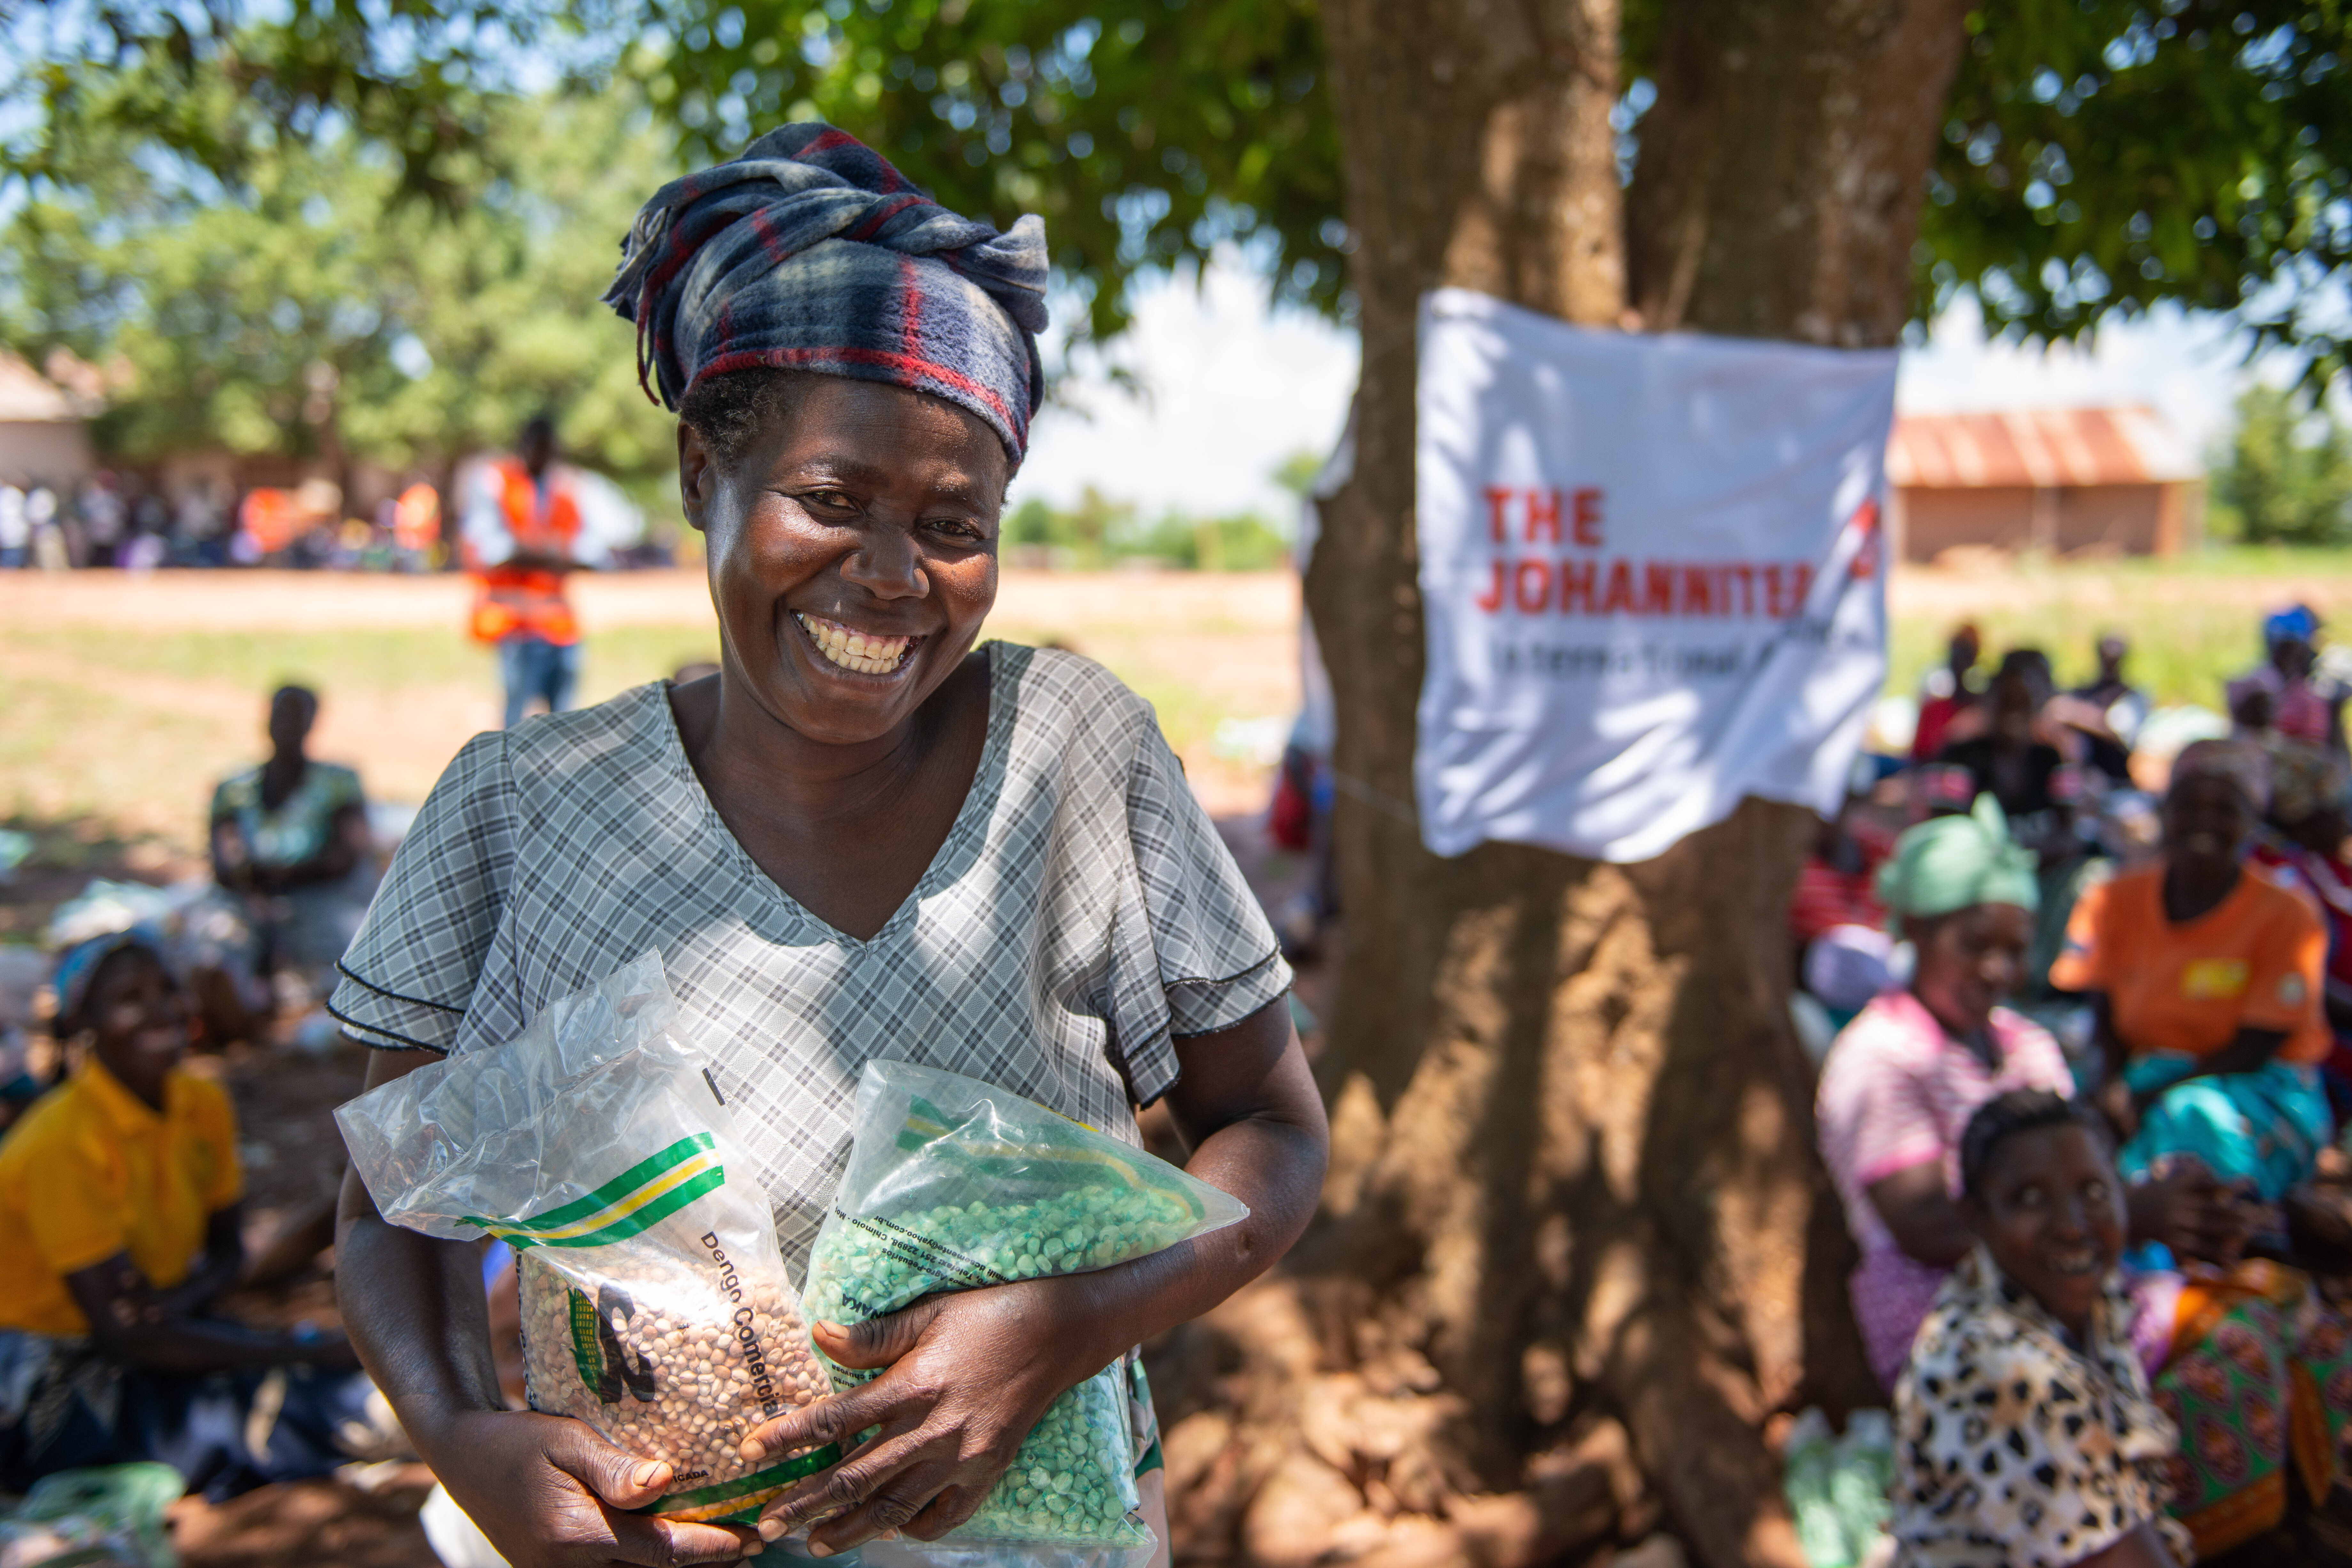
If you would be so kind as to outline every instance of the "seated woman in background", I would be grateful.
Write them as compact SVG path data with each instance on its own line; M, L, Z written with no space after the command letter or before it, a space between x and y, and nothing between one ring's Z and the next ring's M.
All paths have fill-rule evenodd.
M2321 1005L2334 1045L2328 1067L2338 1108L2352 1103L2352 863L2344 853L2352 835L2343 784L2325 751L2297 742L2283 741L2271 750L2269 829L2260 836L2251 858L2284 884L2307 893L2321 913L2328 944Z
M1987 693L1988 721L1983 732L1946 744L1937 760L1970 770L1977 794L1991 794L2011 818L2050 812L2058 803L2053 781L2068 758L2046 738L2038 721L2051 694L2046 658L2035 649L2015 649L2004 657Z
M2245 862L2267 795L2267 761L2258 750L2232 742L2198 742L2177 758L2164 811L2166 851L2162 858L2084 891L2050 976L2053 987L2091 995L2109 1075L2101 1104L2129 1135L2118 1163L2127 1175L2150 1172L2168 1155L2193 1154L2223 1181L2243 1184L2267 1204L2309 1175L2333 1126L2317 1068L2333 1046L2321 1009L2326 934L2311 904Z
M1822 1064L1816 1110L1820 1145L1863 1258L1849 1284L1867 1356L1883 1386L1893 1388L1918 1326L1952 1267L1967 1256L1972 1240L1955 1199L1960 1133L1979 1107L2010 1089L2040 1089L2072 1096L2074 1079L2055 1040L2041 1026L2000 1005L2018 981L2032 936L2036 885L2031 853L2011 840L1998 806L1985 795L1970 816L1937 817L1906 830L1880 875L1879 891L1918 954L1909 988L1882 994L1841 1034ZM2134 1232L2193 1258L2228 1258L2242 1240L2242 1226L2210 1175L2188 1166L2135 1190L2130 1198ZM2167 1345L2169 1296L2149 1319L2147 1355L2153 1366Z
M270 1480L321 1473L354 1457L373 1458L389 1417L341 1333L303 1337L258 1331L200 1315L239 1278L241 1176L233 1110L219 1086L178 1068L189 1035L189 1003L153 938L136 931L91 939L63 954L55 979L59 1038L85 1037L72 1079L43 1098L0 1141L0 1492L20 1492L42 1476L72 1467L157 1459L217 1499Z
M2010 1089L1976 1110L1961 1136L1961 1213L1973 1245L1937 1294L1895 1394L1895 1460L1891 1527L1900 1568L2014 1564L2018 1568L2164 1568L2190 1560L2188 1533L2163 1512L2179 1432L2156 1404L2131 1339L2132 1307L2116 1274L2125 1235L2124 1193L2097 1111L2044 1089Z
M319 710L319 698L307 688L289 684L272 694L267 724L273 752L267 762L221 782L214 795L208 821L215 879L222 888L243 895L263 949L259 964L263 973L290 973L306 984L313 999L322 1000L333 985L333 972L365 913L375 880L364 794L352 769L310 759L305 747Z

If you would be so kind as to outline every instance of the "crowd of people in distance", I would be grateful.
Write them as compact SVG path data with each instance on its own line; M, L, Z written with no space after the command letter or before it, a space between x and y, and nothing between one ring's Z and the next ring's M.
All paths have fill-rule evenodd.
M486 458L462 462L449 480L446 513L442 488L418 478L352 515L337 484L316 479L293 486L235 487L221 479L200 478L166 486L129 471L103 470L71 483L0 473L0 571L251 567L414 573L470 568L461 540L466 511L480 509L506 458ZM673 564L670 548L647 535L643 514L614 484L593 472L562 464L558 471L609 567L637 568ZM552 425L543 438L553 453Z
M2338 1443L2352 1417L2352 1331L2323 1289L2352 1272L2340 1194L2339 1118L2352 1110L2352 910L2343 692L2317 673L2318 619L2300 606L2265 622L2263 665L2229 688L2231 725L2161 760L2134 754L2148 705L2127 683L2123 639L2103 639L2096 681L2060 693L2040 650L2013 649L1980 681L1977 634L1964 627L1924 700L1910 758L1861 769L1846 811L1824 827L1791 910L1807 1012L1827 1044L1817 1089L1817 1136L1861 1258L1848 1287L1870 1365L1895 1403L1897 1563L2152 1565L2204 1559L2257 1538L2325 1500L2346 1468Z

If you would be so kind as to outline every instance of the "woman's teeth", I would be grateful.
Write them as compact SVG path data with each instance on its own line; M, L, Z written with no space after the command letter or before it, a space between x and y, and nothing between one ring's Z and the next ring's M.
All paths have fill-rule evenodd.
M2063 1275L2080 1275L2091 1272L2097 1267L2100 1260L2095 1247L2060 1249L2049 1255L2048 1261L2053 1272Z
M795 611L795 617L822 654L835 666L856 672L875 675L888 674L901 666L919 638L909 636L887 637L859 632L838 623Z

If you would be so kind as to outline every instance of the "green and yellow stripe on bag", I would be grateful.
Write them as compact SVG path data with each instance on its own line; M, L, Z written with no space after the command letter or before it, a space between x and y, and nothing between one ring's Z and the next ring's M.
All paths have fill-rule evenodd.
M535 1247L589 1247L609 1245L637 1235L725 1184L711 1133L704 1132L680 1139L582 1197L536 1216L519 1218L465 1216L463 1221L505 1241L519 1250Z

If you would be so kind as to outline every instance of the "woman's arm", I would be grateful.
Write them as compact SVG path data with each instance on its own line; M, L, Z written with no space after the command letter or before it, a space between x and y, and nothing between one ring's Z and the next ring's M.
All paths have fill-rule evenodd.
M761 1550L751 1532L713 1526L656 1521L627 1512L657 1499L670 1479L670 1466L634 1459L577 1420L505 1409L493 1355L478 1247L437 1239L385 1223L355 1171L343 1184L337 1242L338 1301L362 1361L394 1408L410 1439L452 1495L514 1568L572 1568L607 1563L672 1565L735 1560ZM372 1054L367 1083L370 1089L441 1059L435 1052L377 1050Z
M2144 1523L2096 1552L2077 1562L2073 1568L2177 1568L2177 1562L2152 1522Z
M199 1312L238 1283L246 1263L241 1229L242 1205L233 1204L213 1213L208 1219L205 1251L187 1279L156 1296L168 1314Z
M2135 1110L2142 1113L2168 1089L2199 1078L2258 1071L2269 1063L2289 1037L2286 1031L2242 1026L2229 1045L2219 1051L2194 1059L2189 1069L2158 1088L2134 1093Z
M1974 1240L1948 1191L1943 1162L1938 1159L1899 1170L1866 1186L1865 1194L1902 1251L1923 1264L1941 1268L1952 1267L1969 1252Z
M1213 1308L1271 1266L1298 1237L1314 1214L1328 1154L1324 1109L1281 1000L1230 1029L1175 1042L1182 1077L1167 1100L1178 1130L1193 1150L1187 1170L1250 1206L1244 1221L1113 1268L930 1297L899 1312L852 1327L816 1325L819 1346L844 1366L887 1369L871 1383L788 1414L757 1430L744 1445L747 1458L852 1439L871 1426L880 1435L829 1470L805 1479L771 1503L760 1526L769 1540L814 1523L812 1542L836 1552L892 1529L932 1540L971 1517L1051 1401L1140 1342Z
M121 1363L164 1372L196 1373L299 1363L349 1366L354 1362L349 1345L340 1333L304 1340L183 1315L152 1289L126 1252L66 1276L65 1284L89 1324L91 1339L101 1354Z

